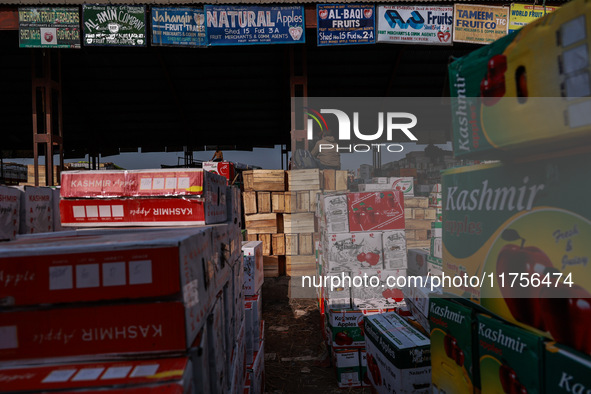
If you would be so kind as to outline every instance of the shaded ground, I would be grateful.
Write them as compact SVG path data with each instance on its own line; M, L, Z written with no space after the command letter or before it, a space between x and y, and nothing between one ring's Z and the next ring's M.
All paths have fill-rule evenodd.
M335 369L330 366L330 353L323 341L320 324L320 313L315 300L311 299L294 299L289 301L287 297L278 297L274 294L267 295L263 289L263 317L265 321L265 358L266 392L272 394L305 393L342 393L369 394L370 389L342 389L337 386Z

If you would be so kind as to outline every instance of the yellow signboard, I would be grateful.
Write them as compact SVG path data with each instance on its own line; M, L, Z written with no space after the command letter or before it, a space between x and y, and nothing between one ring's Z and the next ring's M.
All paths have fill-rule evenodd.
M556 6L545 6L526 4L517 4L515 3L510 5L509 26L509 33L519 29L538 18L539 18L560 8Z
M500 7L476 5L454 4L454 19L453 42L461 42L487 44L496 40L506 35L508 27L508 15L509 9L506 7Z

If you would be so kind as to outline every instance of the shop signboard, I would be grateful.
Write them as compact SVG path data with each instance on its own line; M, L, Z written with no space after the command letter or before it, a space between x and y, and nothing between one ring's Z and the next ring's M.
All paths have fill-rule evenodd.
M83 19L84 41L84 46L110 46L131 47L135 46L146 47L146 34L145 5L91 5L83 4Z
M317 4L317 29L318 33L317 40L318 46L353 44L371 44L375 43L375 7L371 5L337 4Z
M55 7L19 7L18 13L19 21L19 47L24 48L75 48L79 49L81 47L80 34L80 17L78 7L59 8Z
M391 6L378 6L378 24L377 42L418 44L439 45L452 45L452 40L451 33L453 21L453 6Z
M262 6L242 6L206 5L205 9L207 25L207 36L209 45L215 46L222 45L274 44L282 44L305 43L305 35L304 10L302 6L282 6L278 7Z
M508 30L508 13L509 9L506 7L500 7L476 5L458 4L454 4L454 18L453 41L480 44L488 44L506 35Z
M207 41L204 10L200 8L180 7L175 8L167 7L152 7L151 13L152 45L157 46L207 46Z
M547 6L528 4L522 4L512 3L510 7L509 24L508 29L509 33L518 30L522 27L539 18L558 9L558 6Z

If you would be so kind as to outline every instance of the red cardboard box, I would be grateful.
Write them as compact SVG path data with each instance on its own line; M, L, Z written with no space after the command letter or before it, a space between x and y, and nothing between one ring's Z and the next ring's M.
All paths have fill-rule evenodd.
M18 190L10 187L0 186L0 240L9 240L14 239L19 232L20 218L20 207L21 199L20 194L22 193Z
M126 171L122 170L104 171L66 171L61 174L61 198L69 198L114 197L159 196L180 196L201 195L209 182L226 184L226 180L221 177L200 169L151 169L147 170L134 170Z
M375 231L405 229L404 208L404 199L401 191L393 190L394 191L354 193L348 193L349 231L353 232L358 231Z
M201 316L208 311L215 280L215 263L212 245L212 231L210 227L145 231L114 230L92 231L87 236L82 232L55 233L53 237L23 237L12 242L0 244L0 305L27 305L169 296L176 295L184 299L192 315ZM202 323L198 318L195 322L199 329Z
M226 218L225 195L224 191L223 202L219 194L208 193L209 198L154 198L138 199L120 198L98 199L61 199L60 204L61 226L89 227L100 226L149 226L200 225L224 222Z
M226 161L218 162L214 162L209 161L209 162L202 162L203 170L206 171L211 172L222 176L228 179L229 183L233 181L235 176L235 171L234 164L230 162L224 162Z
M74 363L62 364L49 363L36 366L22 366L0 370L1 391L6 392L41 392L47 390L65 390L77 392L92 392L100 390L111 394L115 391L127 392L133 388L146 390L142 392L177 393L188 393L192 385L192 372L191 363L186 357L156 359L116 361Z
M195 314L192 309L181 302L158 302L154 303L137 303L95 306L81 306L73 308L43 309L32 309L16 311L8 311L0 313L0 361L20 362L51 358L110 358L121 357L127 354L185 351L194 341L199 331L199 324L205 316Z

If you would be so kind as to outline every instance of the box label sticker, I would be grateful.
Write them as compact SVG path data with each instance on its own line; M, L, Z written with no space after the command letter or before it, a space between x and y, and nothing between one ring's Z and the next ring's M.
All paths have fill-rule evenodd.
M73 271L72 266L61 266L57 267L49 267L49 289L52 290L73 289Z

